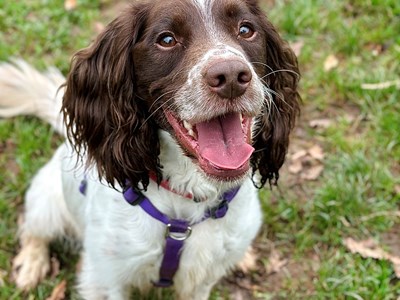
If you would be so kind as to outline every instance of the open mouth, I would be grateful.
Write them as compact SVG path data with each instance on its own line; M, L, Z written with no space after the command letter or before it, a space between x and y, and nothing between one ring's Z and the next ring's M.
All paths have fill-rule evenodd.
M191 124L174 116L172 112L166 110L165 113L168 121L171 125L179 142L186 152L197 161L201 169L209 176L222 180L230 180L244 175L249 169L250 165L249 161L254 149L250 144L251 140L250 136L251 118L244 117L239 113L231 113L224 115L202 122Z

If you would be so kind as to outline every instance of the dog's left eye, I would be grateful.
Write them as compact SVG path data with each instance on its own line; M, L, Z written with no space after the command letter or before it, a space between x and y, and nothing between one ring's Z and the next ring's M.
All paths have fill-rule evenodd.
M250 25L246 24L242 24L239 29L239 37L246 39L248 39L254 36L255 32Z
M170 48L174 47L177 43L177 41L172 33L164 33L166 34L162 34L158 39L157 42L161 47L166 48Z

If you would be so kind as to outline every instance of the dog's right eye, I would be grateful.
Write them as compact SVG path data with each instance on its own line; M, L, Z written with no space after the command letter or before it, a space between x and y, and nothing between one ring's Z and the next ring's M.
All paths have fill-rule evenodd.
M171 48L175 46L178 43L176 39L172 33L165 33L161 35L160 36L157 41L157 44L162 47L165 48Z

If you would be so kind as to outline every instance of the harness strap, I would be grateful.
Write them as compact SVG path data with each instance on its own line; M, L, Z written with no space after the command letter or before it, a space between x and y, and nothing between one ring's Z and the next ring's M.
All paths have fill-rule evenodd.
M191 228L186 221L176 220L172 220L167 226L166 239L166 243L164 252L164 256L161 264L159 276L159 281L154 283L155 286L160 287L170 287L173 283L173 278L178 269L183 246L185 240L189 237L191 232Z
M218 206L207 211L202 219L195 223L189 224L187 220L172 219L158 210L151 202L150 200L139 191L130 187L124 191L123 196L128 203L133 206L138 205L149 215L166 225L166 241L163 259L161 264L159 281L154 283L155 286L160 287L170 287L173 283L173 278L178 269L182 250L185 241L190 235L192 230L191 226L202 222L210 218L217 219L224 217L228 210L229 202L233 200L240 187L235 188L223 194L221 202Z

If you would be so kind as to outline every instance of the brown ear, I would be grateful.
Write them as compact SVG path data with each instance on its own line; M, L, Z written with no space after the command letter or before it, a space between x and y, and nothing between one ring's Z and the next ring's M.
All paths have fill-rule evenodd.
M263 28L265 33L267 50L266 53L266 66L264 80L267 90L264 109L263 113L257 120L257 129L254 143L255 151L252 161L254 172L258 170L261 176L261 187L268 181L271 184L276 184L279 177L279 170L284 162L288 147L290 133L294 126L296 117L299 113L299 108L301 100L297 90L300 76L296 56L285 41L280 37L276 30L270 22L266 21Z
M128 180L132 186L136 187L140 181L146 187L149 181L149 171L158 173L160 168L158 160L159 146L157 127L151 120L147 120L148 112L145 102L136 96L135 77L132 48L140 36L147 12L146 7L137 7L131 8L108 25L91 46L76 53L73 59L70 73L67 79L62 108L66 122L68 137L78 154L88 156L88 163L96 163L100 177L104 177L109 184L114 187L117 181L123 188Z

